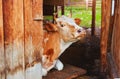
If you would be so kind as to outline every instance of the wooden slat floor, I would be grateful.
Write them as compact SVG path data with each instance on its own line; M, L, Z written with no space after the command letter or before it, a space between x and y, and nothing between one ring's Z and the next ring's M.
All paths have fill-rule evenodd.
M47 76L43 77L43 79L72 79L78 77L78 76L86 74L87 71L81 68L76 67L71 65L66 64L64 67L64 69L60 71L53 69L49 72L48 72Z

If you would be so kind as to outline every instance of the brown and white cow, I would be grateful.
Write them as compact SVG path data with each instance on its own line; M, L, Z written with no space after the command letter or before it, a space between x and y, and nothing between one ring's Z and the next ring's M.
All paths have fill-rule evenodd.
M50 69L55 68L58 70L62 70L63 69L63 65L61 61L57 58L64 52L65 49L69 47L72 43L77 41L84 37L86 33L84 29L76 24L74 20L75 19L68 18L70 17L62 16L58 18L56 18L56 24L48 23L44 26L46 30L45 32L44 30L44 39L43 43L44 47L42 48L44 48L42 58L42 72L43 74L41 75L45 76Z

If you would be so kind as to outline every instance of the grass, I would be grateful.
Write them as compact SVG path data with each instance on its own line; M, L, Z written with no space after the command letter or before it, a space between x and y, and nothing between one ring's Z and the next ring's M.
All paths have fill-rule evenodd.
M82 26L87 27L91 27L92 15L92 9L90 6L87 11L85 7L71 7L67 6L66 8L65 6L65 14L67 17L70 13L70 9L72 9L72 18L80 18L82 20L81 25ZM99 27L101 26L101 9L98 5L96 8L96 26Z

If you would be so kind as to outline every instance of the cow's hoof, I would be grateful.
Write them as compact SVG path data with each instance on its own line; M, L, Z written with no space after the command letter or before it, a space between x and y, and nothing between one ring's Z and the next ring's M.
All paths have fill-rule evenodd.
M42 76L46 76L47 74L47 70L43 68L42 69Z
M59 70L59 71L63 69L63 63L59 60L58 59L55 65L55 69Z

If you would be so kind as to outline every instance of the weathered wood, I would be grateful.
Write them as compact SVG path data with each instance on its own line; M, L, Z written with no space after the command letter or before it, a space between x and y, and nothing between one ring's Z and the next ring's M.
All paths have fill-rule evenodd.
M25 17L24 15L25 31L25 66L26 70L25 71L25 75L26 79L40 79L42 78L41 73L42 75L41 68L41 55L43 51L42 45L43 35L42 25L42 21L41 21L38 19L42 18L42 2L43 4L42 0L24 0L24 13ZM36 17L38 20L35 20Z
M95 25L96 13L96 0L92 0L92 23L91 30L92 28L91 33L91 35L94 36L95 34Z
M107 63L106 59L107 49L108 35L110 23L110 19L111 9L110 5L111 7L111 0L102 0L102 17L101 21L102 19L101 33L101 72L105 72L107 67Z
M107 58L108 66L109 70L108 71L110 75L110 78L115 79L113 78L118 78L118 76L115 63L113 58L111 54L112 53L107 53Z
M64 10L64 6L61 6L61 15L64 15L65 11Z
M115 15L114 20L113 30L112 43L111 47L112 55L115 61L115 64L117 67L118 72L117 70L118 74L119 78L120 76L120 30L119 32L120 28L120 0L116 0L115 3L115 12L114 17Z
M0 0L0 79L5 79L5 66L4 53L4 41L3 28L3 15L2 11L3 13L2 8L2 0Z
M46 77L43 77L43 79L73 79L81 75L82 75L86 74L86 70L85 70L81 68L76 67L71 65L66 64L63 70L59 71L58 70L54 70L54 69L50 71Z
M55 6L55 11L53 12L57 13L56 16L57 18L58 16L58 6Z
M111 52L111 48L112 38L113 31L114 19L114 14L113 14L114 12L113 5L114 7L113 0L111 2L112 6L111 4L111 12L110 25L109 30L108 43L108 52ZM112 11L112 9L113 9L113 10Z
M44 4L48 5L52 5L63 6L64 4L64 0L44 0Z
M3 18L4 30L5 50L6 66L6 79L24 79L24 29L23 14L23 0L3 0L3 13L4 17Z

